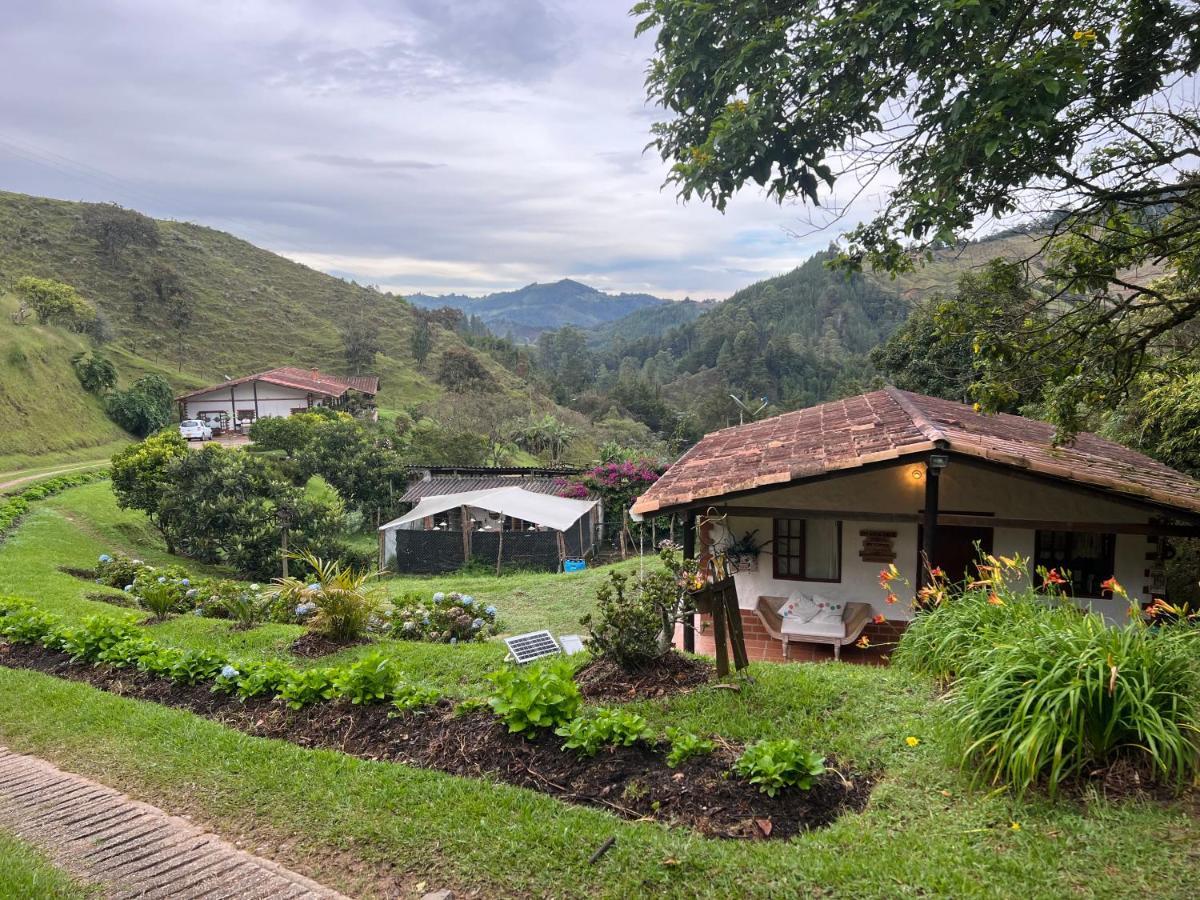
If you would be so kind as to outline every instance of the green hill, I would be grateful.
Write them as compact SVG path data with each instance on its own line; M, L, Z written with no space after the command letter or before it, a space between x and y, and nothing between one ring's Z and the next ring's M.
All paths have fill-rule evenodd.
M430 309L449 306L481 320L493 334L502 335L510 333L519 339L532 340L545 331L567 326L590 329L621 319L637 311L673 305L671 301L640 293L609 294L571 279L563 279L552 283L534 283L513 291L499 292L479 297L454 294L435 296L415 294L407 298L415 305Z
M419 367L409 347L420 313L400 297L328 276L217 230L183 222L132 219L157 234L157 240L133 240L109 253L97 222L114 208L0 192L0 282L10 286L21 276L32 275L72 284L98 311L110 338L103 350L119 367L123 385L144 372L159 372L180 389L283 365L315 366L332 373L352 373L342 335L351 328L373 336L381 349L367 369L381 374L380 408L385 413L439 400L446 393L433 375L445 350L467 346L454 328L433 323L429 356ZM122 435L105 417L98 401L81 391L68 362L72 353L89 346L86 338L57 329L11 323L8 306L0 330L0 468L6 459L109 444ZM535 391L496 354L473 350L500 392L537 409L572 416ZM189 322L177 329L171 307L151 290L163 271L174 273L188 301Z

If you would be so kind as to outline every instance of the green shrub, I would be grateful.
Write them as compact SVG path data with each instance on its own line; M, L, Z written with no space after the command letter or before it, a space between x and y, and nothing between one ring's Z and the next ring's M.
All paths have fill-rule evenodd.
M350 700L352 704L361 705L386 701L392 694L400 678L398 667L394 661L378 652L373 652L361 658L349 666L338 671L333 680L334 687L337 695Z
M1200 770L1200 630L1184 625L1149 627L1138 621L1120 628L1107 627L1101 617L1091 614L1063 618L1047 613L1014 623L1009 632L956 682L950 696L952 726L964 743L964 759L974 764L980 776L997 783L1006 782L1020 793L1044 778L1051 794L1065 781L1126 759L1149 775L1179 785L1188 784Z
M72 661L86 660L93 663L102 661L101 655L115 645L124 643L138 636L140 631L129 622L98 616L90 616L85 618L78 627L68 628L60 630L60 648L71 656Z
M487 701L493 711L508 727L510 734L564 725L576 717L582 705L582 698L573 678L573 668L567 660L556 660L548 663L534 664L520 668L512 667L492 672L487 676L495 688Z
M315 668L289 672L280 685L277 696L284 701L290 708L295 710L319 701L331 699L335 696L334 675L335 670L326 668Z
M981 663L990 648L1009 639L1021 623L1042 619L1052 620L1066 627L1081 616L1081 611L1070 602L1024 590L1014 591L1001 587L998 592L987 589L971 590L955 595L945 603L916 615L904 633L893 655L894 663L944 681L965 673Z
M15 495L5 498L0 498L0 537L14 527L19 519L29 511L32 503L47 498L64 490L103 479L108 477L108 472L104 470L93 471L57 476L39 482Z
M394 686L392 703L397 715L403 713L426 708L436 705L442 698L441 691L429 686L402 682Z
M137 576L147 565L144 561L132 558L120 552L113 554L100 554L95 570L97 583L120 589L127 589L132 594L132 586Z
M368 584L374 574L367 571L354 570L335 561L322 560L307 552L296 557L315 573L309 582L296 578L280 579L268 593L284 604L293 605L296 615L307 621L309 630L340 643L354 642L364 636L370 623L382 604Z
M668 766L674 768L690 758L709 754L715 749L715 743L710 739L703 738L691 732L672 727L667 729L667 737L670 743L670 749L667 755L666 760Z
M733 766L734 772L758 787L760 791L773 798L784 787L796 787L807 790L813 786L814 779L825 772L824 758L818 753L805 750L800 741L793 739L760 740L746 747Z
M261 662L250 662L238 664L234 667L239 673L234 677L225 679L225 683L230 683L241 700L257 697L268 696L273 697L279 695L285 683L296 675L296 669L276 660L269 660Z
M644 717L629 710L605 708L600 708L591 715L578 717L556 729L556 734L567 739L561 748L575 750L585 756L594 756L602 746L630 746L639 740L647 740L653 736Z
M6 607L6 612L0 619L0 635L17 644L32 644L44 641L48 637L53 636L61 623L59 617L22 603L12 603Z
M400 639L452 644L486 640L497 632L496 607L476 602L472 596L454 592L439 592L434 593L428 602L420 593L409 592L393 600L390 616L390 633Z
M129 668L138 667L142 657L154 652L157 648L156 643L151 639L140 634L131 637L110 646L98 654L97 661L117 668Z

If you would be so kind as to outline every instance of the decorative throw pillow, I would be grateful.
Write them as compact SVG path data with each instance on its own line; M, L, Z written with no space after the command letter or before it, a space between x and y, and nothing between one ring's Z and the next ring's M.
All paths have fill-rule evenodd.
M826 623L842 621L845 610L845 604L841 601L834 601L820 596L814 595L812 599L818 610L813 620Z
M811 620L821 611L813 599L800 592L796 592L780 607L779 612L781 616L795 622L803 623Z

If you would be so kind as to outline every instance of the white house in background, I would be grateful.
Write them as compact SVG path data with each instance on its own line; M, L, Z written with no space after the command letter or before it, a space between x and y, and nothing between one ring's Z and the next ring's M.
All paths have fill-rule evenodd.
M1126 607L1101 586L1114 575L1134 600L1146 605L1165 591L1163 561L1172 537L1200 536L1200 483L1139 453L1091 434L1080 434L1070 445L1054 447L1052 426L1014 415L984 415L966 405L888 388L709 434L672 466L631 508L636 517L682 512L690 522L700 516L700 547L724 545L750 534L761 548L735 576L744 628L761 646L750 647L752 658L805 658L804 649L781 653L779 611L785 598L803 595L838 604L857 604L855 627L879 614L889 621L878 637L889 639L911 616L906 597L890 605L878 582L880 570L893 563L915 587L923 582L922 555L957 581L972 566L977 545L992 553L1029 558L1032 580L1039 565L1069 574L1073 597L1115 621L1125 620Z
M222 430L250 425L258 418L285 417L319 406L338 408L346 406L353 398L372 402L379 389L379 377L375 375L337 376L321 373L317 368L281 367L267 371L230 380L183 394L176 398L181 419L200 419Z

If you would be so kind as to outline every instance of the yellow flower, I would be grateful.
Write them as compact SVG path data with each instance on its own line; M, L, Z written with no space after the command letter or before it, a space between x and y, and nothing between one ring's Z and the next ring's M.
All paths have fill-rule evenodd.
M1010 830L1015 831L1020 831L1021 827L1020 823L1014 821L1010 825Z
M910 747L917 747L920 743L920 739L914 736L910 736L905 739L906 744Z

